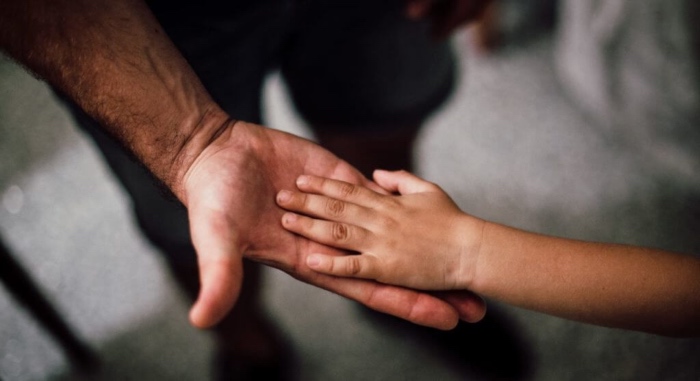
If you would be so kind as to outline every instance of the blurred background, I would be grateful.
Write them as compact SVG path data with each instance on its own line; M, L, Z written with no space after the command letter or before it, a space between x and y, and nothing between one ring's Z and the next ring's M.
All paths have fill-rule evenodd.
M692 1L533 1L501 0L492 10L487 22L459 33L454 40L461 70L458 87L449 103L429 121L417 144L418 174L443 186L467 213L528 230L579 239L651 246L697 255L700 251L700 89L696 16L700 14ZM0 379L7 380L203 380L209 378L213 344L208 332L189 327L185 298L175 286L159 256L136 231L125 195L111 176L95 150L47 88L8 59L0 57L0 234L11 252L78 335L97 353L103 365L95 373L83 374L72 369L59 347L5 287L0 286ZM673 339L582 324L493 303L486 321L440 335L370 312L349 301L298 282L278 271L267 269L264 294L266 307L290 340L298 357L299 380L416 380L700 380L700 339ZM311 137L287 102L283 82L275 74L267 80L265 104L268 126Z

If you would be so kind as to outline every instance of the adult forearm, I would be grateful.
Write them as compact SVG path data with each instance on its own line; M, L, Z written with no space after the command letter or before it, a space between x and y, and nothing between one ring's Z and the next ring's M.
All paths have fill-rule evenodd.
M190 67L170 41L146 5L141 0L5 0L0 3L0 46L11 56L72 99L125 145L159 178L182 198L182 176L196 155L228 120L226 116L211 99Z
M700 262L697 258L658 250L622 245L592 243L549 237L522 231L495 224L488 224L485 230L473 291L518 306L588 323L675 336L691 336L700 334Z

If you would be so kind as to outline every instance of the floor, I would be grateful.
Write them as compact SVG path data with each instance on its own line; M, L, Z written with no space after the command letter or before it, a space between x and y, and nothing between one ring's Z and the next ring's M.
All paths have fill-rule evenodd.
M0 61L0 233L71 325L99 354L104 364L97 374L83 376L72 371L59 349L24 310L0 286L0 378L4 380L205 380L210 374L212 343L210 335L189 326L186 319L187 306L154 249L140 237L132 222L125 196L111 177L96 152L45 87L5 58ZM565 96L554 75L551 38L544 38L486 57L468 53L464 34L456 40L463 74L454 97L428 124L417 145L418 173L444 187L467 213L530 230L575 238L647 245L700 254L700 190L698 178L683 176L667 161L659 165L641 149L611 141ZM700 380L700 339L671 339L571 322L494 303L487 321L446 334L436 335L372 313L334 295L297 282L285 274L272 270L266 272L265 306L291 340L299 358L299 380L467 380L518 379L547 380ZM278 77L270 77L266 98L268 125L304 135L307 131L285 101L283 85Z

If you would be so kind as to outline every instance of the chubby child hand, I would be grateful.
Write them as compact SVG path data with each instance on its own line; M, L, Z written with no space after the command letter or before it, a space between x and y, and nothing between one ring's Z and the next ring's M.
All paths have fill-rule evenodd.
M468 289L474 276L484 222L462 212L441 188L405 171L393 172L378 170L374 172L375 183L394 195L383 195L365 187L326 178L303 175L296 180L298 190L281 190L277 196L277 204L290 211L282 216L282 226L295 233L324 244L356 252L359 255L333 256L311 253L306 259L307 266L316 271L336 276L372 279L384 283L426 290L443 290Z

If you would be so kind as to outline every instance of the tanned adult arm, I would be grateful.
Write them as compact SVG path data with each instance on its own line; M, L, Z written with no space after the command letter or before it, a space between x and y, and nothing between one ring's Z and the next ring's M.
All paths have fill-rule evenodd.
M138 0L6 0L0 3L0 44L8 54L25 66L38 77L45 80L69 97L120 141L181 199L183 171L187 169L196 155L228 120L228 116L214 103L186 61L172 43L145 3ZM198 129L205 133L193 133Z
M234 121L213 102L193 71L169 39L144 2L140 0L3 0L0 4L0 48L70 98L136 155L187 207L193 243L197 251L201 285L199 297L190 314L192 324L206 328L219 321L233 306L241 288L243 256L277 267L304 281L332 291L377 309L417 323L444 329L455 327L458 317L472 321L480 319L484 312L484 301L471 294L448 299L449 303L428 294L373 282L335 278L310 271L300 265L311 251L338 255L342 253L287 232L279 223L282 212L274 203L275 192L284 187L290 187L299 174L308 173L366 185L370 184L357 170L317 145L297 137L249 123Z

